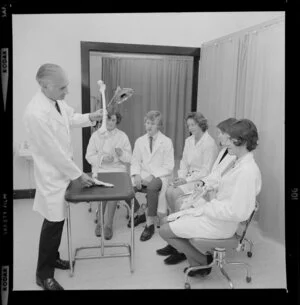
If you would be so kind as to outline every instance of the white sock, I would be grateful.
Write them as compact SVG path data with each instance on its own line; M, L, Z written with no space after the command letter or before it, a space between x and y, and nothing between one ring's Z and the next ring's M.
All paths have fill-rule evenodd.
M155 217L151 216L147 216L146 221L147 227L148 227L155 223Z

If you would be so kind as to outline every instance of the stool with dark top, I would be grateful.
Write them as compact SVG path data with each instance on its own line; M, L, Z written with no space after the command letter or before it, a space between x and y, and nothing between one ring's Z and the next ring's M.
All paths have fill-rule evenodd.
M113 184L115 186L113 187L93 186L89 188L82 188L77 182L71 182L66 191L65 197L67 208L67 235L69 259L71 268L70 269L70 276L73 276L74 268L72 263L73 259L72 251L71 218L70 203L76 204L84 202L84 203L96 201L98 202L98 209L100 212L100 218L102 234L101 235L101 241L100 245L81 247L75 249L74 261L75 260L114 257L124 257L128 256L130 260L130 271L134 272L134 227L133 223L134 219L134 191L132 185L131 179L128 173L119 172L117 173L99 173L97 179L101 181ZM104 242L104 234L103 229L104 217L102 209L103 201L117 201L120 200L131 200L131 240L130 245L125 243L118 243ZM127 248L128 252L115 254L105 255L103 250L108 247L123 247ZM99 247L101 250L99 255L87 256L78 256L77 254L80 250L89 249L94 249Z

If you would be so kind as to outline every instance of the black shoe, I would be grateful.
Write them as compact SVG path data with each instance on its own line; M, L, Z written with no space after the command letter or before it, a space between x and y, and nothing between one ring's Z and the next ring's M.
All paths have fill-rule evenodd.
M155 231L154 224L153 224L148 227L149 226L146 226L140 237L141 242L142 241L146 241L150 239L153 235Z
M45 290L49 290L53 291L60 290L64 290L64 288L53 278L48 278L44 280L40 279L37 275L36 277L36 284L41 287Z
M178 264L179 263L187 259L186 258L186 257L184 253L180 253L178 252L175 254L173 254L169 256L164 260L165 264L170 265Z
M206 276L210 274L212 269L212 267L208 267L210 268L205 268L197 270L193 270L188 273L188 277L189 276L193 277L197 275L203 276ZM213 257L210 253L208 256L207 254L207 259L208 265L212 263L213 259ZM185 269L184 267L184 274L188 268L187 266Z
M145 212L144 214L135 216L134 219L134 227L135 227L141 223L147 222L146 221L146 217ZM131 220L130 218L128 223L127 225L129 229L130 227L131 229Z
M175 248L170 245L167 245L166 247L156 250L156 253L159 255L164 256L168 256L173 254L177 254L178 252Z
M63 260L59 258L60 259L56 259L55 265L54 267L58 269L66 270L70 269L70 266L69 261L65 260ZM75 261L73 261L73 268L75 264Z

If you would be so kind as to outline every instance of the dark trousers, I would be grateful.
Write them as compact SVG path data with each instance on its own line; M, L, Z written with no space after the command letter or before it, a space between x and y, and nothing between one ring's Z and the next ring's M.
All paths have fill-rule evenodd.
M41 230L39 245L38 261L37 266L36 275L43 280L45 279L54 277L54 268L56 259L59 258L59 254L58 249L60 245L63 230L64 220L59 222L54 222L44 219Z
M162 180L159 178L153 178L146 188L147 208L147 215L151 217L152 216L153 217L157 215L157 211L158 203L159 193L162 187Z
M139 209L140 207L140 204L136 198L135 197L133 198L134 202L134 208L133 210L135 214ZM125 201L129 206L131 209L131 199L129 200L125 200ZM136 193L135 187L134 190Z
M134 199L134 211L135 213L139 210L140 206L140 205L137 199L136 198L135 196ZM131 209L131 200L125 200L125 201L128 205Z
M159 178L153 178L150 183L146 186L142 185L142 189L136 189L138 188L134 187L134 191L137 192L146 193L147 205L147 210L148 208L147 215L150 216L156 216L157 214L158 201L159 193L161 189L162 185L162 180ZM135 200L135 208L134 210L136 213L136 207L140 208L139 207L140 205L136 199Z

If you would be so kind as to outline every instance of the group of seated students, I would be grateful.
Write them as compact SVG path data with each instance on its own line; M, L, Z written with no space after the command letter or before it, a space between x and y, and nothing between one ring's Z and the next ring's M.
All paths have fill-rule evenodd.
M252 152L258 144L258 133L255 124L247 119L238 120L234 118L226 119L217 125L219 149L214 139L208 134L208 124L206 118L199 112L189 113L186 118L187 128L191 135L186 139L177 177L173 178L174 162L174 152L172 140L162 133L163 122L161 113L157 111L149 111L144 118L146 133L137 139L134 146L133 152L127 135L116 127L122 118L119 112L108 113L107 126L107 132L103 134L96 131L92 134L87 148L86 159L98 172L124 172L128 170L126 164L130 164L130 172L135 192L146 192L147 204L146 213L141 214L139 202L134 198L134 226L146 221L146 225L140 237L141 241L149 240L155 232L155 220L159 209L166 212L159 230L159 234L167 243L166 247L156 250L158 255L167 256L164 262L168 265L176 264L187 259L191 266L210 264L213 256L201 253L188 242L190 238L202 238L219 239L231 237L236 231L239 223L248 219L255 206L255 200L261 188L261 173L256 163ZM113 235L113 220L117 202L109 202L107 213L107 220L104 226L104 239L111 239ZM204 269L188 273L192 276L199 274L203 276L209 273L210 269ZM100 237L101 231L100 223L96 227L95 234ZM104 211L107 206L103 204Z

